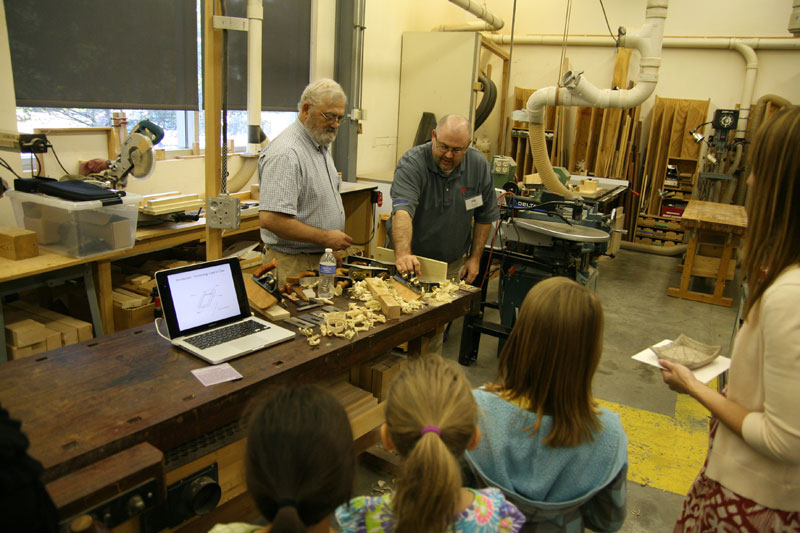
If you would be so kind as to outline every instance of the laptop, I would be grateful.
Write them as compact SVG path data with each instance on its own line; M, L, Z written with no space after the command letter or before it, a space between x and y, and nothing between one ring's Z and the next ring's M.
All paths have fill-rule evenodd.
M243 277L238 258L234 257L175 268L156 272L155 277L161 301L163 313L171 343L195 355L212 364L217 364L294 338L296 333L251 315Z

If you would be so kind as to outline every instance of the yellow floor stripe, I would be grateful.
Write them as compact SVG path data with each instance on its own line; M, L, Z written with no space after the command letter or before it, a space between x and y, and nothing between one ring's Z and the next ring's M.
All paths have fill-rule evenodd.
M675 416L672 417L598 399L599 404L619 414L627 435L629 463L628 480L678 494L686 494L705 460L708 440L708 420L709 412L699 403L687 395L677 395Z

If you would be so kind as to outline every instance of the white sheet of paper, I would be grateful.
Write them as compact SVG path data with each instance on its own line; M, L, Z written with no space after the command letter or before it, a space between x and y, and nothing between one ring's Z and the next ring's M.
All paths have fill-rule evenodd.
M222 364L205 367L193 370L190 372L206 387L216 384L239 379L242 379L242 375L227 363L222 363Z
M731 361L728 357L719 356L707 365L692 371L695 377L703 383L707 383L717 376L729 369ZM631 357L635 360L660 368L657 355L649 348L648 348ZM654 346L662 346L672 342L670 339L665 339Z

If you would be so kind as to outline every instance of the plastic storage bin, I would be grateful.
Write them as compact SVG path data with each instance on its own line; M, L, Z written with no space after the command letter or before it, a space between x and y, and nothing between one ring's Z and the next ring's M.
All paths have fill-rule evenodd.
M100 201L73 202L49 196L9 190L5 193L11 200L17 225L36 232L39 246L54 252L75 257L87 257L119 250L129 249L134 246L139 203L142 195L127 193L122 199L123 203L104 207Z

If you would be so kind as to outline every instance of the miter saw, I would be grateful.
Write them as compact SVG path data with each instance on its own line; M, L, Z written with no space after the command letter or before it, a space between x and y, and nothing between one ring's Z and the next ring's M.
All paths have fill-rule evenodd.
M99 174L89 175L94 179L98 179L110 188L121 189L127 185L127 178L130 173L135 179L145 179L151 175L155 166L155 158L153 152L153 146L157 144L163 139L164 135L162 128L147 120L143 120L136 125L122 144L118 157L112 161L108 161L108 168Z

